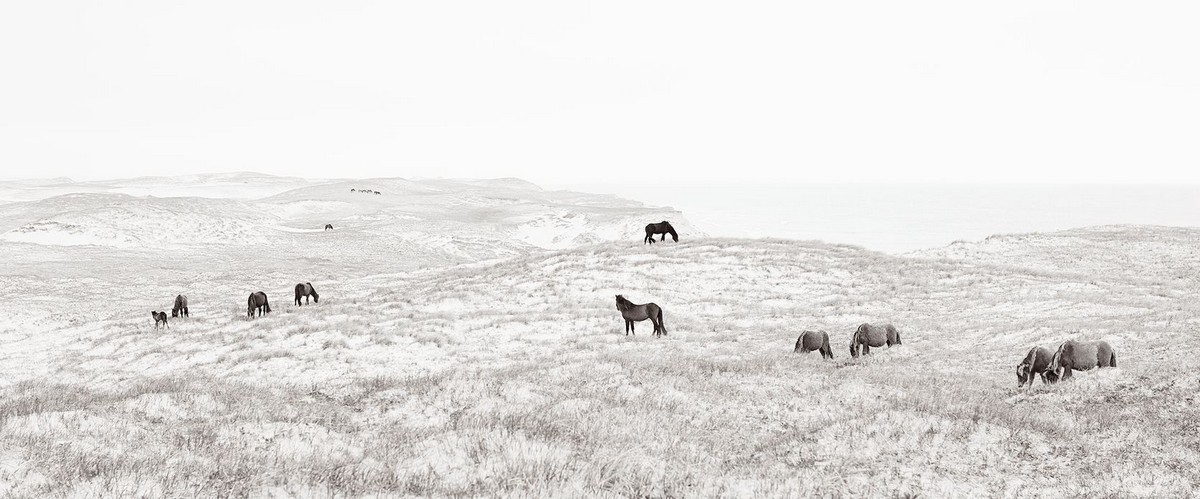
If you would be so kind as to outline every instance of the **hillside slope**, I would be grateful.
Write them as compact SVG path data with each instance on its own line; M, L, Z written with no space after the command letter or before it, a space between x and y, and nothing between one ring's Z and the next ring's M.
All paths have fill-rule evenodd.
M320 304L290 306L286 280L269 289L276 310L265 319L245 320L236 300L219 297L238 288L215 279L197 301L198 316L156 332L141 310L59 329L54 351L25 350L0 396L0 490L16 494L294 494L703 496L708 495L896 495L1046 497L1187 495L1200 486L1194 470L1200 459L1195 392L1200 386L1200 363L1191 352L1200 318L1194 296L1200 264L1193 254L1200 232L1172 232L1176 277L1159 279L1152 271L1106 272L1092 245L1063 245L1054 254L1099 266L1058 269L962 257L900 257L815 242L705 239L647 246L631 241L520 255L506 260L400 273L313 281L323 293ZM1082 374L1070 383L1017 391L1012 369L1032 344L1051 346L1067 338L1104 339L1116 347L1120 368ZM892 322L901 330L904 344L857 360L847 358L849 331L861 322ZM669 336L654 339L648 322L628 338L612 302L615 294L663 306ZM796 336L803 329L824 329L831 334L836 360L790 353ZM121 284L166 296L171 288L148 278ZM1029 236L1029 246L1051 245L1061 235ZM1140 227L1125 234L1131 244L1157 229Z

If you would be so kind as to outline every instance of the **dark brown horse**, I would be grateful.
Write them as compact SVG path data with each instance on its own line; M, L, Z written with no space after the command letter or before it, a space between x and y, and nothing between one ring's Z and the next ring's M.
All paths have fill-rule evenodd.
M333 230L335 228L331 225L333 224L326 224L324 230L329 231L329 230Z
M319 303L319 295L312 286L311 283L300 283L295 286L295 301L297 306L301 305L302 296L307 304L309 296L311 296L313 302Z
M1117 367L1117 359L1114 351L1108 343L1103 341L1082 342L1069 340L1061 344L1050 360L1046 368L1047 372L1054 372L1061 380L1071 379L1073 370L1088 370L1094 368Z
M648 224L645 228L645 233L644 244L651 244L655 243L653 236L657 234L662 234L660 241L665 241L666 234L670 234L672 237L674 242L678 242L678 234L668 221L663 221L661 222Z
M188 298L184 295L177 295L174 304L171 315L171 317L189 317L188 304Z
M850 347L850 352L853 357L858 358L860 346L863 355L870 354L870 347L876 347L897 345L901 344L900 333L890 324L886 324L879 326L872 325L868 323L863 323L858 327L851 340Z
M1018 388L1027 385L1032 386L1036 374L1040 376L1044 384L1057 382L1058 378L1057 373L1046 371L1053 355L1052 351L1044 347L1036 346L1029 351L1024 359L1017 365L1016 370L1018 382Z
M667 331L663 323L663 313L661 307L653 303L641 304L634 304L620 295L616 295L616 305L625 321L626 329L626 335L633 333L635 334L635 322L650 319L654 326L654 336L666 335Z
M259 291L249 295L248 302L248 317L253 318L255 317L255 311L257 310L259 318L266 313L270 313L271 311L267 296L264 292Z
M155 326L157 330L160 326L169 328L167 319L167 315L165 311L160 312L158 311L152 311L152 316L155 321Z
M828 334L824 331L815 331L805 330L798 338L795 345L794 353L808 353L815 350L820 351L823 358L833 359L833 355L829 340Z

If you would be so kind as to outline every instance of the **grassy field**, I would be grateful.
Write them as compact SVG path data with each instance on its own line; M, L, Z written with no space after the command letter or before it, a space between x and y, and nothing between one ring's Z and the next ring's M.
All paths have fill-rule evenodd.
M214 259L193 295L193 317L156 331L147 311L112 310L92 319L73 311L43 325L16 310L37 310L37 292L4 298L14 312L0 391L0 495L13 497L314 496L807 496L1180 497L1200 492L1200 361L1195 354L1200 323L1200 231L1128 227L1004 238L921 254L895 256L816 242L708 239L653 245L608 243L466 265L340 278L332 271L310 279L322 294L319 305L290 305L288 268L267 268L260 277L275 310L268 318L247 321L234 262ZM1018 390L1013 369L1031 345L1053 346L1068 338L1107 340L1116 348L1120 368L1081 374L1069 383ZM99 254L92 266L115 298L147 293L173 296L171 282L153 272L130 277L121 270L132 254L106 263ZM653 338L649 321L627 338L612 299L615 294L663 306L669 337ZM849 334L860 322L892 322L905 343L856 360L848 357ZM803 329L825 329L831 336L836 360L791 353L795 338ZM41 283L48 290L88 286L69 274ZM81 308L104 307L104 296L80 298Z

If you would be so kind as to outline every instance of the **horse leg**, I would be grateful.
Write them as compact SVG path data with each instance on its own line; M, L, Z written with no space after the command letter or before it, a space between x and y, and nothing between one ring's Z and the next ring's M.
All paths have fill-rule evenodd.
M865 343L863 344L862 345L862 354L865 355L870 354L870 345L866 343Z

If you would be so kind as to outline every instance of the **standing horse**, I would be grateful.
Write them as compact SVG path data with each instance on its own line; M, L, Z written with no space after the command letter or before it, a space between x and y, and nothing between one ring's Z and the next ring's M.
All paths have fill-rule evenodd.
M833 354L830 346L828 334L824 331L816 331L806 330L801 333L795 344L794 353L808 353L815 350L819 350L823 358L833 359Z
M862 354L866 355L870 353L870 347L876 347L897 345L901 344L900 334L891 324L887 324L879 326L875 326L868 323L863 323L858 327L851 340L850 347L850 354L856 359L859 355L859 347L861 346Z
M662 234L661 241L665 241L666 234L670 234L672 237L674 242L678 242L678 234L668 221L663 221L661 222L648 224L645 228L645 233L644 244L651 244L655 243L653 236L657 234Z
M189 317L188 304L188 298L184 295L177 295L174 304L171 315L171 317Z
M631 332L635 334L635 322L650 319L654 326L654 336L666 335L667 331L663 323L663 313L661 307L653 303L641 304L634 304L620 295L616 295L616 305L625 321L627 337Z
M1112 348L1107 342L1101 341L1080 342L1069 340L1062 343L1049 362L1045 372L1056 374L1059 379L1065 380L1071 378L1073 370L1088 370L1094 368L1117 367L1116 356Z
M329 230L333 230L335 228L331 225L333 224L326 224L324 230L329 231Z
M152 311L152 316L155 320L155 324L156 330L161 326L169 328L167 319L167 315L165 311L161 312L156 311Z
M256 309L258 311L258 315L260 318L263 314L271 312L267 296L264 292L259 291L249 295L248 302L248 311L247 313L249 318L254 318Z
M307 304L308 298L310 295L313 301L314 302L319 303L319 295L312 286L311 283L300 283L295 286L295 301L297 306L301 306L301 298L304 297Z

